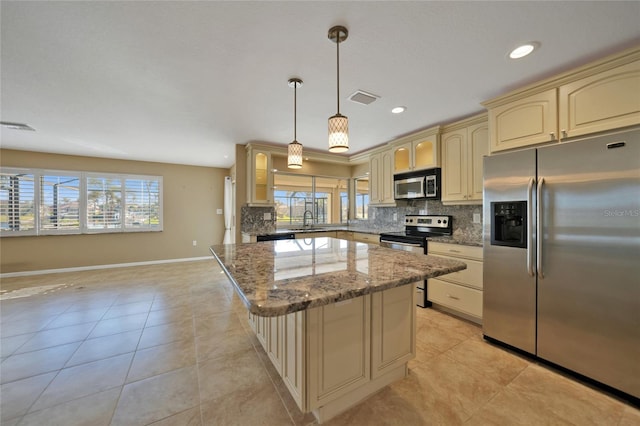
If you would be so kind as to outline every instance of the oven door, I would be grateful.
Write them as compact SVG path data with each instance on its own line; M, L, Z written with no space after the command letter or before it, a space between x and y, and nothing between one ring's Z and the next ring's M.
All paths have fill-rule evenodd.
M426 240L421 243L404 241L397 241L397 237L380 235L380 246L398 250L410 251L417 253L426 254ZM426 287L427 281L425 280L416 283L416 302L417 306L424 308L431 306L431 302L427 301L427 296Z

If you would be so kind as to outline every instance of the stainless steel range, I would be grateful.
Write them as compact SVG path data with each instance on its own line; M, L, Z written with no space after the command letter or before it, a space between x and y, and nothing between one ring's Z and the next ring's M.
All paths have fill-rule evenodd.
M431 237L448 236L452 235L452 216L442 215L409 215L405 217L405 232L393 232L380 234L380 245L389 248L427 254L428 250L427 238ZM432 305L427 299L427 281L419 283L416 287L417 299L417 305L421 307L428 307Z

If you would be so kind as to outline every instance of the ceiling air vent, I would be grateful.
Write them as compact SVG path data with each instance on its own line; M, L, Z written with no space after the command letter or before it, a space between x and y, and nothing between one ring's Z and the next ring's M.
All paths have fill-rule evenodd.
M380 98L379 96L359 90L349 96L348 99L353 102L365 105L368 105L375 101L375 100Z

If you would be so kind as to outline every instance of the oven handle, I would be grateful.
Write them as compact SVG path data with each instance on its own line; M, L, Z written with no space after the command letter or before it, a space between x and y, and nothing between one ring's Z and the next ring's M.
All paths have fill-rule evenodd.
M395 241L387 240L383 240L381 237L380 241L381 245L383 243L395 244L404 246L417 247L423 247L423 245L418 243L407 243Z

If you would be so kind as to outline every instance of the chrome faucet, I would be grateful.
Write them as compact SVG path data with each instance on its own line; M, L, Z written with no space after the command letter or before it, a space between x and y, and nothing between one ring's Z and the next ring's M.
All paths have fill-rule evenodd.
M312 211L308 210L306 210L303 215L303 227L307 227L307 213L309 213L312 222L313 224L313 215Z

